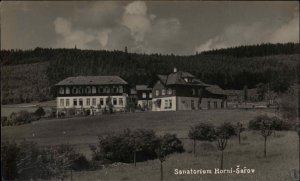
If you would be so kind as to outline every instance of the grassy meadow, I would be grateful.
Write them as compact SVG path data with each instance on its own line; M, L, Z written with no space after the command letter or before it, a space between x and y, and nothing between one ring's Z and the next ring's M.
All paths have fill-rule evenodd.
M238 145L238 137L231 138L224 153L224 168L234 168L238 165L256 170L254 174L194 175L174 175L174 169L211 169L218 168L220 163L220 151L217 150L215 142L197 142L197 153L194 157L192 150L193 142L188 139L188 131L191 126L201 122L210 122L217 125L223 122L230 122L235 123L239 121L247 125L248 121L258 115L265 114L271 115L278 114L273 110L213 110L191 111L126 113L61 119L43 120L25 125L1 128L1 137L2 141L11 140L20 141L24 139L34 141L41 145L56 145L62 143L68 143L75 146L76 149L88 156L91 154L88 145L93 144L97 144L97 135L109 132L120 132L126 128L135 129L141 128L152 129L158 134L171 133L175 133L183 142L186 152L182 154L174 154L169 156L164 164L164 180L176 180L180 181L189 180L278 180L290 180L290 171L297 167L298 160L297 133L290 131L276 132L268 138L267 149L267 158L263 158L263 138L258 131L246 131L242 133L242 144ZM76 172L73 173L73 180L160 180L160 165L158 159L145 162L141 162L137 164L137 168L130 164L121 164L117 166L110 166L101 170Z

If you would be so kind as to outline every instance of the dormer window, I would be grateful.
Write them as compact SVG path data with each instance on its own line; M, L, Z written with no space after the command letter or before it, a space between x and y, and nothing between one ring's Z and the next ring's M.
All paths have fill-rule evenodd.
M59 92L59 94L64 94L64 88L62 87L60 87Z
M96 94L96 87L94 86L92 86L92 94Z
M186 77L185 79L184 77L185 82L192 82L192 78L190 78Z
M78 92L78 89L75 87L72 88L72 93L75 94L79 93Z
M83 93L83 91L82 87L79 87L78 89L78 93L81 94Z
M85 91L87 94L91 94L91 89L88 85L88 87L86 87Z
M119 86L119 93L123 93L123 86Z
M70 94L70 88L68 87L66 87L66 94Z
M101 85L98 89L99 94L100 93L103 93L104 91L104 89Z

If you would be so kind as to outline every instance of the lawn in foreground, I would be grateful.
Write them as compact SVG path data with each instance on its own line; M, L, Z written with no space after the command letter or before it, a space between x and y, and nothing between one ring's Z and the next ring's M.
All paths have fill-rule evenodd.
M231 168L235 169L237 165L248 168L255 169L254 174L227 174L219 175L215 174L205 175L174 175L174 169L211 169L214 173L214 169L219 167L220 161L220 153L216 148L215 143L206 143L198 144L198 152L195 157L191 152L190 154L192 142L185 142L186 153L171 155L164 163L164 180L168 180L172 181L197 180L213 181L218 180L230 180L239 181L244 180L273 181L278 181L291 180L290 173L292 169L297 168L297 136L295 132L277 132L269 138L267 150L268 154L266 159L263 156L263 140L259 133L254 131L248 131L243 133L243 144L239 146L237 138L231 139L225 152L224 157L224 168ZM78 181L85 180L141 180L160 180L160 167L158 159L145 162L138 163L136 168L134 168L133 164L121 165L95 171L75 172L73 174L73 178Z
M24 139L35 141L40 145L56 145L62 143L68 143L75 146L81 152L90 155L89 144L97 144L97 135L109 132L120 132L126 128L135 129L141 128L152 129L158 134L171 133L177 134L179 138L182 138L186 152L182 154L171 155L164 164L164 170L165 180L274 180L289 180L290 170L297 167L297 135L293 132L276 132L276 134L271 136L268 142L268 157L263 159L263 139L259 132L249 131L243 133L242 145L238 145L238 141L235 136L231 139L225 152L224 168L229 168L238 165L245 166L256 170L255 174L251 175L174 175L174 169L213 169L219 167L220 152L216 150L215 143L198 143L196 158L192 153L192 141L187 138L187 134L190 127L200 122L210 122L216 125L220 124L225 121L234 123L240 121L246 124L257 115L266 114L272 115L277 114L273 111L263 110L204 110L202 111L155 112L133 113L129 113L72 118L47 120L44 120L26 125L1 128L2 141L11 140L20 141ZM73 180L159 180L159 160L152 160L146 162L138 163L138 167L134 168L131 164L118 166L95 171L81 172L75 172L73 176Z

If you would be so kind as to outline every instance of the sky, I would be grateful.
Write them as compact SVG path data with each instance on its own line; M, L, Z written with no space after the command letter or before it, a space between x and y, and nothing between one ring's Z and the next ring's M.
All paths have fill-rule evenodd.
M129 52L144 53L154 53L184 55L189 55L208 50L243 45L267 43L299 42L299 5L297 1L202 1L85 1L1 1L1 49L33 49L37 47L50 48L75 48L75 44L78 49L109 50L123 50L126 45Z

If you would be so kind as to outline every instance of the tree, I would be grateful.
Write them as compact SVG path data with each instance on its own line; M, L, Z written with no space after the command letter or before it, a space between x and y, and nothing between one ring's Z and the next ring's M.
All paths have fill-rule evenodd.
M241 144L241 133L246 130L244 129L246 128L244 128L242 123L238 122L237 123L235 126L236 133L238 136L239 144Z
M267 88L265 84L264 83L260 83L255 87L257 87L256 90L258 96L258 100L261 101L263 101L265 98L265 96L267 92Z
M40 107L33 113L36 115L40 117L45 115L46 114L43 108L41 107Z
M188 134L189 138L193 140L193 150L194 156L196 153L196 142L197 140L202 141L211 141L215 140L215 131L213 125L212 125L208 123L199 123L198 125L191 127Z
M155 151L160 162L160 180L162 181L163 179L163 162L166 161L166 157L171 154L176 152L179 153L180 153L184 152L183 146L181 141L177 138L175 134L168 134L168 133L163 136L164 137L159 137L157 140L157 147L155 150Z
M236 135L234 127L231 123L224 123L217 127L215 133L216 133L217 145L218 150L222 151L221 152L221 156L220 169L223 169L223 156L224 151L226 148L228 140L230 137Z
M264 138L264 157L266 157L266 151L267 141L267 137L269 137L271 135L274 128L273 126L273 122L271 118L269 116L265 115L259 115L261 116L257 116L253 121L252 119L249 123L249 129L255 130L259 130L261 134Z

